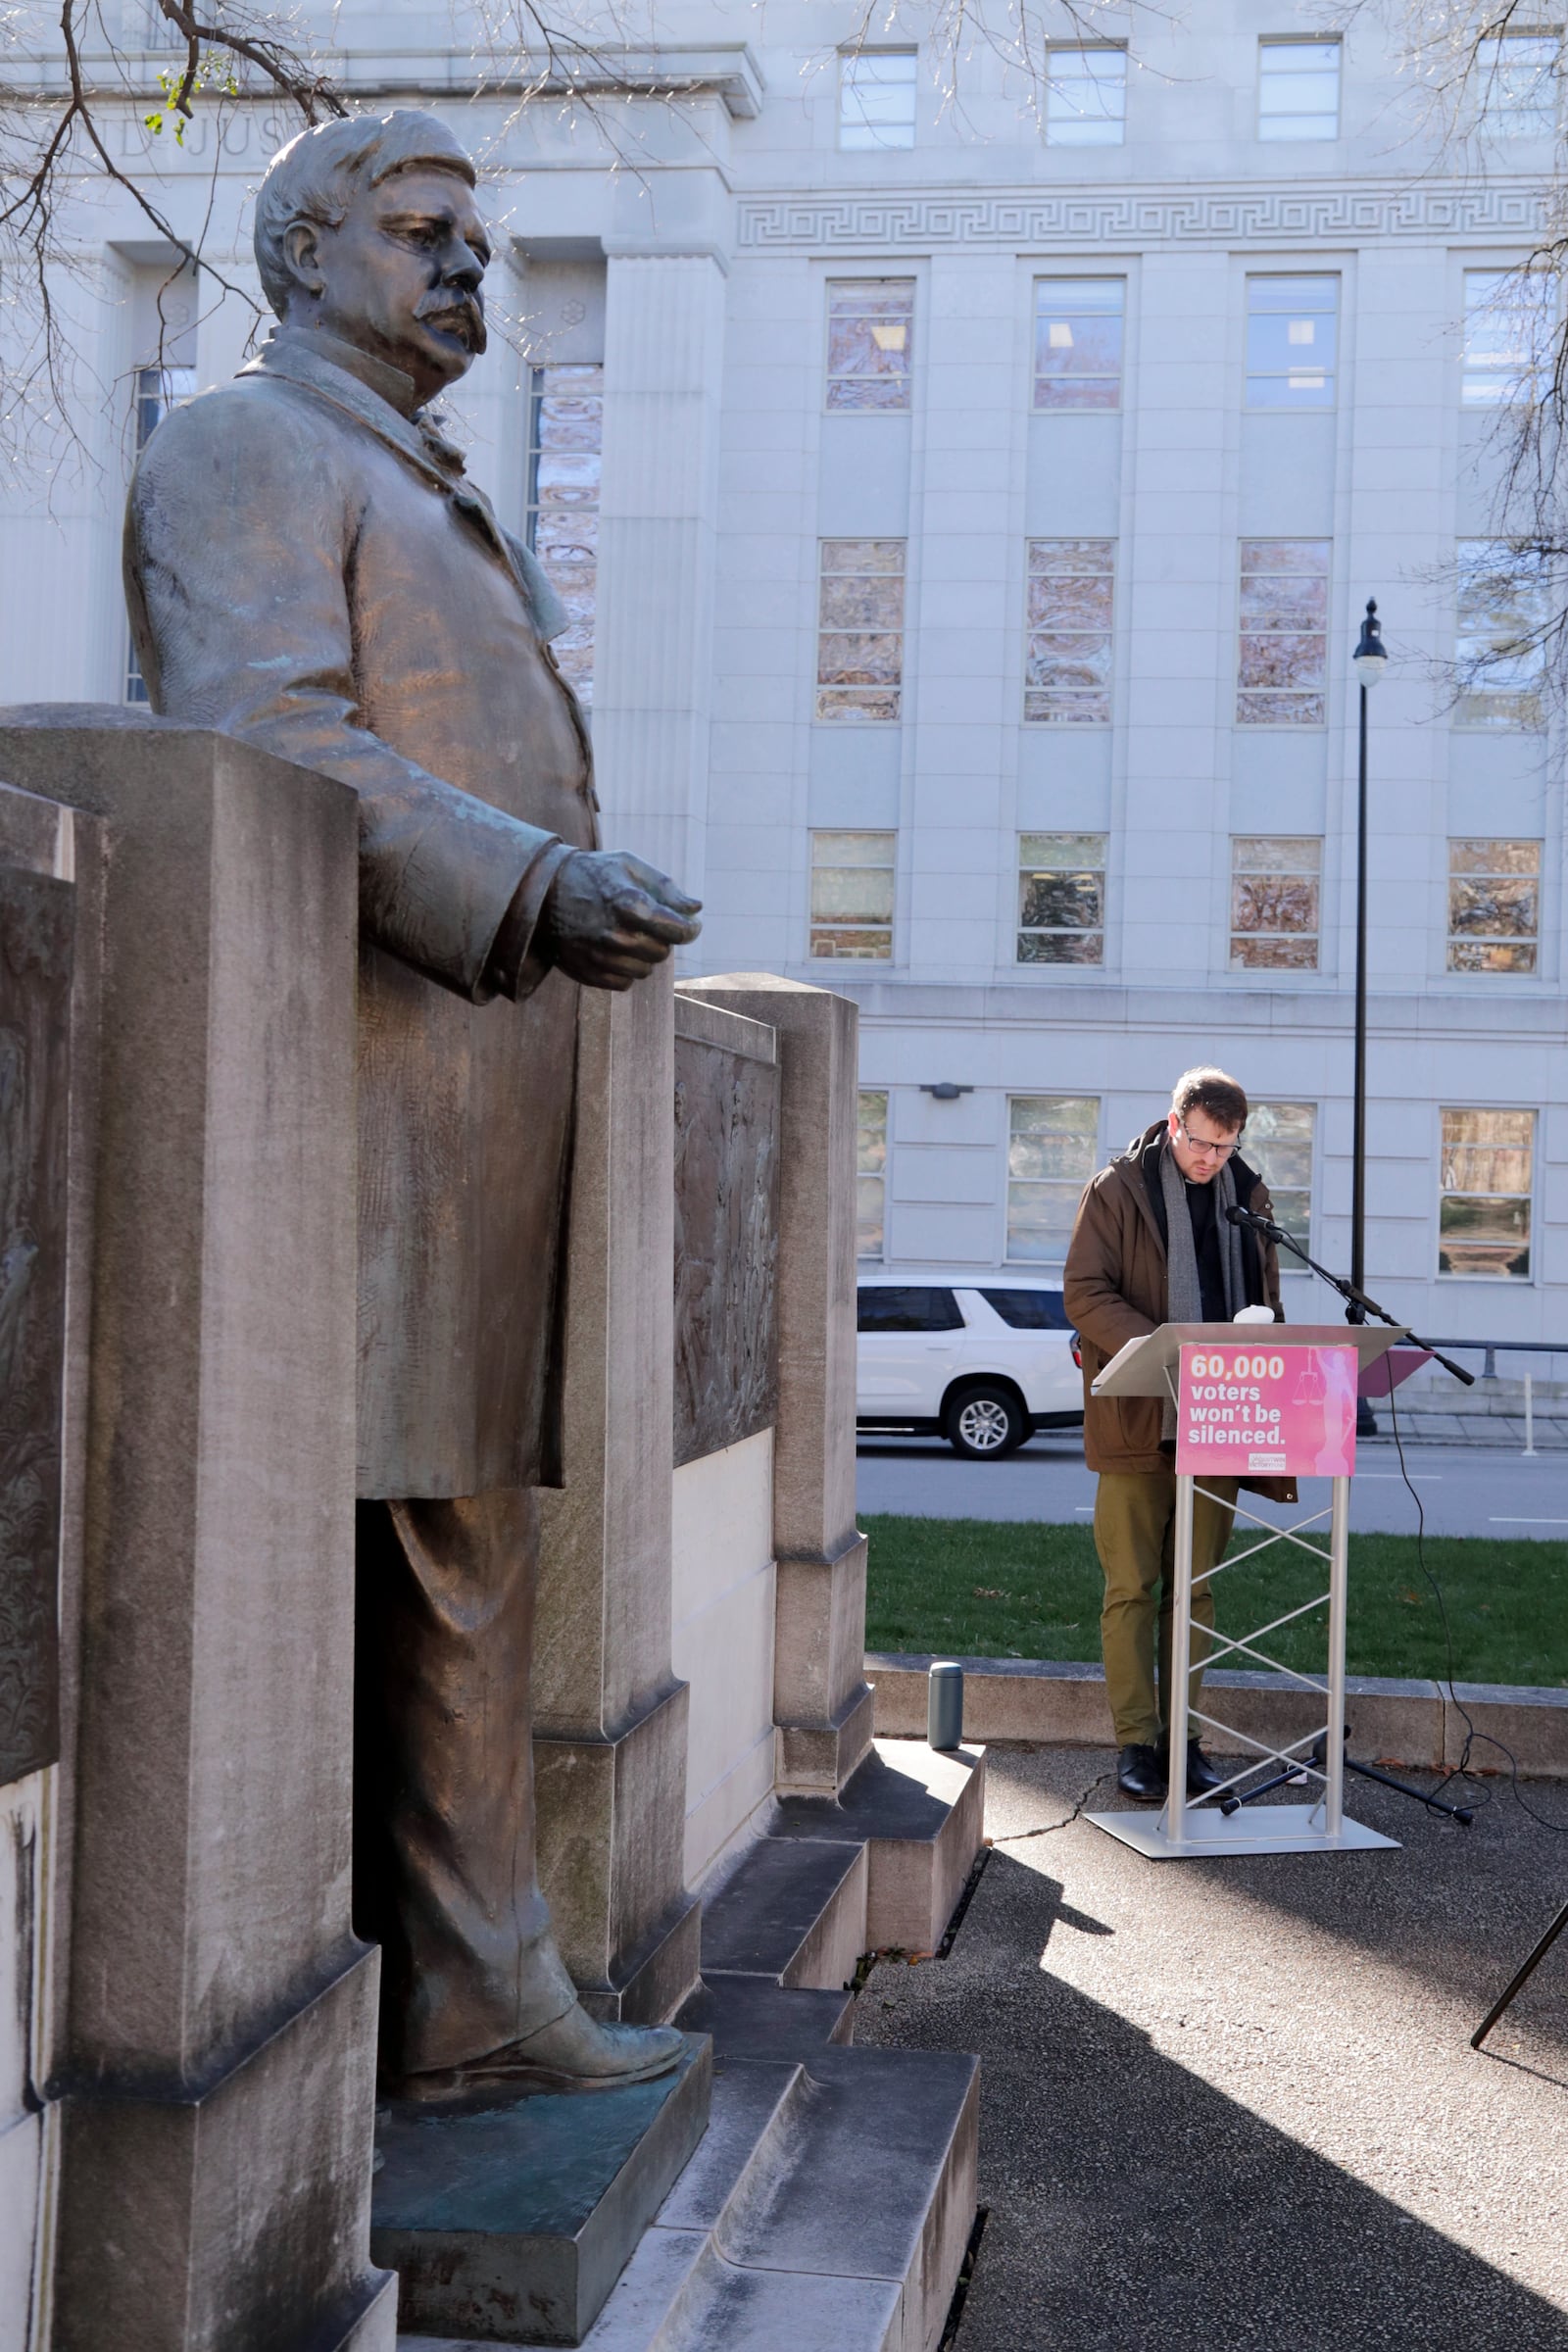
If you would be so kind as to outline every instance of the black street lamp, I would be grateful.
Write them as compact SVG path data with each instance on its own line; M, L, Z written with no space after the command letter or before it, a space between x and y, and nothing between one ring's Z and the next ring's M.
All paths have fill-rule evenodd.
M1356 884L1356 924L1350 1283L1358 1291L1364 1287L1364 1257L1367 1028L1368 693L1385 675L1388 658L1382 639L1375 599L1368 600L1359 638L1350 661L1359 683L1359 736ZM1369 1435L1377 1427L1369 1405L1363 1398L1358 1411L1358 1428ZM1348 1320L1364 1322L1364 1310L1353 1304L1348 1310Z

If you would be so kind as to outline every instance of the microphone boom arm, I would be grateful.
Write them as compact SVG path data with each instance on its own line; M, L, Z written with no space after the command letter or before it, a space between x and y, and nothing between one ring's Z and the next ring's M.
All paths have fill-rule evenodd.
M1368 1315L1395 1329L1406 1329L1371 1298L1348 1279L1338 1276L1311 1258L1305 1249L1280 1225L1235 1203L1226 1212L1231 1221L1262 1232L1278 1246L1289 1249L1302 1263L1337 1292L1352 1309L1360 1309L1360 1320ZM1474 1385L1476 1376L1453 1362L1431 1344L1409 1331L1410 1340L1465 1386Z

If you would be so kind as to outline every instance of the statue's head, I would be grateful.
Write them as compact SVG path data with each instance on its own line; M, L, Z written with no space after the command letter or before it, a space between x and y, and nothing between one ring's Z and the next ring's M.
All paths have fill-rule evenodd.
M399 109L385 116L359 115L301 132L271 160L257 198L254 244L262 284L272 309L286 324L325 329L412 376L421 404L462 376L486 346L481 281L491 251L474 199L474 168L448 128L429 113Z

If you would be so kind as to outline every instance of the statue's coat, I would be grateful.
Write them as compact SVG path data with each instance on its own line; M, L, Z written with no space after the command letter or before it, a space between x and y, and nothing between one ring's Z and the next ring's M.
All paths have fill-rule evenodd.
M359 1489L362 1496L448 1498L553 1480L559 1371L555 1340L575 1060L576 985L522 956L515 1004L493 1003L497 934L510 907L526 929L565 855L596 843L590 757L583 722L544 640L559 618L536 567L466 483L455 456L398 404L409 379L318 332L282 332L235 382L174 411L151 438L132 484L126 526L126 583L136 643L155 710L221 730L353 785L361 798Z

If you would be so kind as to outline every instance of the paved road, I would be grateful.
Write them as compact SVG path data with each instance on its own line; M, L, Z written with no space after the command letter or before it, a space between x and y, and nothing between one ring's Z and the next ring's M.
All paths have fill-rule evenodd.
M924 1516L1070 1522L1091 1517L1096 1480L1085 1466L1077 1436L1039 1437L1014 1456L993 1463L964 1462L938 1441L864 1438L858 1451L858 1501L861 1513L898 1512ZM1407 1444L1405 1461L1424 1504L1428 1533L1568 1540L1568 1451L1524 1457L1517 1451ZM1358 1532L1415 1533L1417 1515L1391 1442L1364 1442L1352 1493L1351 1527ZM1254 1504L1264 1517L1288 1515L1263 1502ZM1320 1482L1322 1503L1328 1504L1328 1482Z

